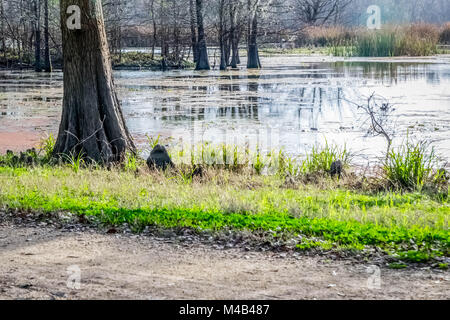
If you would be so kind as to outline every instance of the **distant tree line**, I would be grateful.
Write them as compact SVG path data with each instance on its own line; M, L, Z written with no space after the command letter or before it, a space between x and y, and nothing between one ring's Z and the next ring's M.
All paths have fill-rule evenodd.
M282 44L301 36L301 30L311 26L355 26L365 24L367 6L377 4L382 10L383 23L431 22L441 24L450 19L450 1L446 0L126 0L103 0L103 7L107 34L111 53L121 59L122 49L131 46L148 47L152 57L160 56L163 65L168 61L180 61L192 58L198 70L211 69L209 58L213 54L219 54L220 69L235 68L240 62L239 48L245 48L248 57L246 65L250 68L261 68L258 46L264 44ZM0 0L0 64L5 65L32 66L37 71L51 71L54 65L61 66L62 58L59 0ZM214 52L208 52L213 47Z

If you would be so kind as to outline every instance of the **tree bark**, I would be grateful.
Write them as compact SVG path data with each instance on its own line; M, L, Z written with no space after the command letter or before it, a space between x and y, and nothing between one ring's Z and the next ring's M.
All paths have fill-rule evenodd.
M262 68L260 61L258 47L257 43L258 27L258 11L259 9L257 5L251 13L251 18L248 45L248 54L247 69L258 69Z
M237 8L236 5L233 0L231 0L230 3L230 40L232 53L231 54L231 67L233 68L237 68L239 52L238 54L238 47L236 29L236 12Z
M151 3L151 15L153 26L153 32L151 58L153 61L155 54L155 48L157 40L157 24L155 16L154 7L154 1L156 0L152 0Z
M227 37L224 37L224 42L225 60L228 67L230 65L231 49L231 43L229 35L229 33Z
M197 38L196 21L196 11L195 7L194 0L189 0L190 19L191 37L191 42L193 55L193 59L194 63L197 63L198 59L198 42Z
M35 19L34 23L35 41L35 71L37 72L41 72L42 70L41 55L41 31L40 10L40 0L35 0L34 3Z
M125 123L122 111L115 90L112 73L111 63L104 24L101 0L61 0L60 4L64 67L64 93L62 117L57 141L54 150L54 156L64 154L76 156L82 154L85 159L105 165L123 160L127 149L135 150L134 144ZM66 23L70 15L66 12L70 5L77 5L81 10L81 30L70 30Z
M196 0L197 19L198 39L198 60L196 66L196 70L210 70L210 66L206 42L203 19L203 0Z
M44 0L44 44L45 48L44 53L44 71L47 72L52 72L52 68L50 52L49 43L49 18L48 1L50 0Z
M4 24L5 18L4 9L3 0L0 0L0 28L2 40L2 51L5 65L7 66L7 54L6 41L5 22Z
M227 69L227 64L225 54L226 56L225 49L224 37L225 31L224 23L225 7L225 0L220 0L219 5L219 36L220 56L220 70L223 70L222 71Z
M242 63L241 62L239 52L239 43L241 42L242 32L242 27L240 24L237 31L237 37L236 42L237 48L236 61L238 65Z
M161 45L160 43L161 51L161 68L163 71L167 70L167 60L169 57L169 50L170 52L169 44L166 38L167 37L168 31L167 20L165 16L164 9L166 4L164 0L161 0L160 3L160 38Z

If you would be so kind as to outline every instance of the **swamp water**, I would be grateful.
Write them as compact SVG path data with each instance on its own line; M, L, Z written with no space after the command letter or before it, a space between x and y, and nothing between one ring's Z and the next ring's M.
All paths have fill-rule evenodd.
M291 155L302 155L314 146L326 142L345 146L355 154L355 161L362 163L378 161L387 146L382 137L367 136L367 118L355 104L361 104L373 93L383 96L396 106L390 124L395 130L395 144L401 143L408 134L412 138L429 140L443 159L450 162L450 57L444 56L425 59L340 59L328 57L274 56L262 58L264 69L198 72L191 70L181 70L165 72L153 71L115 71L115 80L127 123L140 148L147 148L146 135L154 137L160 135L165 143L178 145L206 142L246 145L255 148L257 144L261 150L280 149ZM33 146L47 133L56 134L60 119L62 99L62 72L56 72L51 75L39 74L29 71L0 71L0 152L10 149L21 150Z

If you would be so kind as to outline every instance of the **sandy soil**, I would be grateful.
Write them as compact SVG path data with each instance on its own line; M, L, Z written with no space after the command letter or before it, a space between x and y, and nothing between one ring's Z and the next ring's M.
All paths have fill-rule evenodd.
M117 234L105 234L94 230L74 231L38 226L19 225L2 221L0 225L0 299L224 299L440 299L450 299L450 277L448 272L428 269L399 271L381 268L381 289L369 289L367 283L370 276L367 272L368 266L341 260L335 261L326 260L322 257L310 257L284 253L246 251L242 249L219 250L213 245L179 243L176 239ZM80 270L80 289L75 288Z

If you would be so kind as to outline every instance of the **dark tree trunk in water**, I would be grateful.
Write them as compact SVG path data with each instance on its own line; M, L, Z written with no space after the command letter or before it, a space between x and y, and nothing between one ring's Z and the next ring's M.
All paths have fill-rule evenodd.
M220 48L220 52L221 50L220 59L220 70L225 71L223 70L227 70L227 65L225 57L225 48L222 41Z
M237 8L235 3L234 2L230 2L230 42L232 51L231 56L231 67L233 68L237 68L239 52L238 54L238 47L236 29L236 12Z
M225 48L224 35L225 31L224 22L225 0L220 0L219 7L219 36L220 56L220 70L225 70L227 69L227 65Z
M196 66L196 70L210 70L210 66L208 56L205 34L203 20L203 0L196 0L197 19L198 37L198 60Z
M196 21L196 11L195 7L194 0L189 0L189 2L190 8L189 6L190 14L190 18L191 38L191 42L193 55L193 59L194 63L197 63L198 59L198 42L197 38Z
M258 44L257 46L258 24L258 17L257 19L258 10L256 9L251 20L251 25L249 37L248 52L248 57L247 68L250 69L258 69L262 68L260 61L259 55Z
M237 47L236 57L236 61L238 65L242 63L241 62L239 52L239 44L241 41L242 32L242 28L240 27L239 26L237 33L236 45Z
M50 0L44 0L44 44L45 48L44 53L44 71L47 72L52 72L52 68L51 61L49 43L49 20L48 1Z
M231 64L230 63L231 49L230 37L229 36L225 38L224 39L224 47L225 57L225 61L227 65L227 66Z
M35 39L35 71L37 72L41 72L42 70L41 57L41 35L40 8L40 0L36 0L34 1L35 21L34 25Z
M114 86L110 58L104 25L101 0L60 0L62 38L64 62L64 93L62 117L57 140L54 151L55 157L61 154L76 155L81 153L88 160L97 162L105 165L113 162L122 161L127 149L135 150L134 144L126 126ZM81 10L81 30L69 30L66 21L73 15L66 12L70 5L77 5Z

